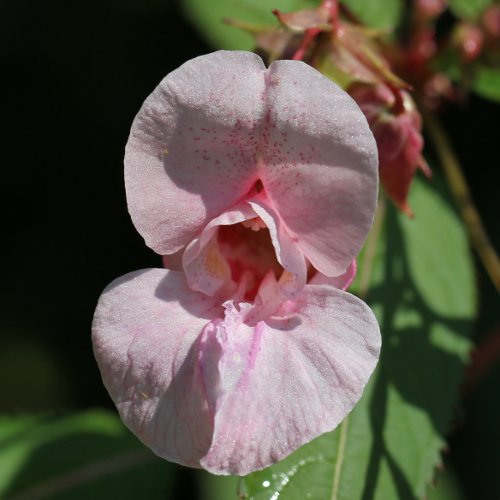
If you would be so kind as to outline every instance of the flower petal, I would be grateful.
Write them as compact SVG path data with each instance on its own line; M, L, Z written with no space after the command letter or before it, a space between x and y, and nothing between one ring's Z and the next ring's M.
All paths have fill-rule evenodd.
M220 51L190 60L166 77L146 100L134 121L126 148L125 163L125 177L129 212L136 227L151 248L161 254L173 253L189 243L207 222L235 203L250 190L256 180L255 151L259 139L256 127L263 113L264 72L266 67L257 55L246 52Z
M216 386L219 343L211 343L202 333L206 324L222 315L219 298L212 298L189 290L182 273L161 269L149 269L128 274L114 281L102 294L93 320L93 337L94 351L105 385L117 407L124 423L147 445L157 454L171 461L198 468L200 458L206 454L212 440L214 401L206 388L206 383Z
M299 248L317 269L328 276L335 276L344 272L361 247L372 221L377 191L377 159L376 146L363 114L348 95L316 70L299 61L275 61L267 71L260 58L252 53L220 51L193 59L168 75L145 101L133 124L125 154L125 177L129 210L135 225L150 247L161 254L173 254L194 239L208 222L244 199L260 179L292 240L297 237Z
M356 275L357 269L357 263L355 259L354 259L349 266L346 271L346 272L339 276L333 277L328 277L318 271L308 282L309 284L320 285L328 285L342 290L346 290L351 284L354 280Z
M231 279L231 272L230 267L221 253L217 242L218 226L223 225L233 225L256 217L256 213L252 209L247 203L242 203L209 222L201 233L200 237L196 238L187 246L182 259L183 268L186 274L187 281L191 289L205 293L208 295L213 295L225 284Z
M264 196L258 196L248 202L264 222L269 230L278 261L286 271L281 275L280 284L283 292L290 297L294 295L303 288L307 280L307 266L304 256L296 244L287 232L279 215Z
M349 294L331 287L307 285L297 298L284 304L282 313L293 311L284 317L275 317L258 323L253 327L244 323L245 310L239 311L233 306L229 306L224 324L219 325L217 337L221 344L222 357L219 363L220 379L214 421L214 433L211 447L200 462L203 467L216 474L245 474L265 467L283 458L305 443L324 432L334 429L351 410L360 397L378 359L380 347L380 332L372 312L364 302Z
M267 148L263 150L260 165L261 179L269 197L291 236L297 238L297 244L314 267L327 276L337 276L344 273L361 248L372 222L377 196L377 147L363 113L348 95L324 76L307 65L296 61L276 61L270 66L267 77L267 129L263 132Z

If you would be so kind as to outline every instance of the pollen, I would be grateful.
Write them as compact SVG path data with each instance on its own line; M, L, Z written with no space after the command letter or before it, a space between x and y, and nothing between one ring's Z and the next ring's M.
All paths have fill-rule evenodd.
M219 278L223 278L229 274L227 265L220 253L216 243L212 242L208 244L205 259L205 266L209 273L213 276Z

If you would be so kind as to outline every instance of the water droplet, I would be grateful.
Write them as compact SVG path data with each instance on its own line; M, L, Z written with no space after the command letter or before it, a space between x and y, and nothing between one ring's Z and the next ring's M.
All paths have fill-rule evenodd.
M266 480L264 482L263 480L262 486L266 488L270 486L270 481Z

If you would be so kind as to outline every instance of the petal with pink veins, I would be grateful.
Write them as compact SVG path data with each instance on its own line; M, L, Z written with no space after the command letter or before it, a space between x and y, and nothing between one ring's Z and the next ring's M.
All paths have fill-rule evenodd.
M222 355L219 365L220 385L214 420L214 433L211 447L199 463L211 473L244 475L275 463L319 435L335 428L348 414L359 399L378 361L381 339L377 321L368 306L355 296L331 287L307 285L298 297L283 307L292 312L283 317L275 316L259 322L253 327L233 318L238 314L234 307L226 312L226 318L230 315L232 328L219 335Z
M150 269L130 273L112 282L102 294L93 320L93 346L104 384L117 407L124 423L148 446L157 454L169 460L193 467L199 467L199 461L206 453L212 441L214 402L204 384L216 385L213 381L217 376L218 345L203 337L202 332L206 325L223 315L220 298L213 298L189 290L182 273L160 269Z
M211 298L188 289L182 273L153 269L129 274L111 284L101 297L93 323L94 349L104 382L126 425L157 454L169 460L194 467L202 467L216 474L245 474L276 462L320 434L336 427L358 400L377 362L380 346L380 335L374 315L363 302L348 293L326 286L307 285L295 298L282 304L274 314L251 325L247 322L256 306L246 303L224 302L225 314L220 306L220 297ZM281 289L270 273L266 279L265 302Z

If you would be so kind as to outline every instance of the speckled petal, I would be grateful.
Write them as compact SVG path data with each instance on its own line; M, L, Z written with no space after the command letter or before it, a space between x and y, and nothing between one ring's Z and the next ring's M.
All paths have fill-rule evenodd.
M203 330L211 321L223 316L220 301L189 290L182 273L161 269L149 269L128 274L114 281L102 294L93 320L93 342L95 355L106 387L117 407L124 423L147 445L157 454L169 460L188 466L199 467L199 461L206 453L212 441L214 401L206 391L205 384L212 384L217 375L217 362L211 359L219 357L218 346L207 343Z
M125 163L125 178L129 211L137 229L145 239L147 245L160 254L171 254L188 244L199 232L206 223L230 207L249 191L256 180L255 151L259 140L257 127L263 112L264 73L265 67L261 59L253 53L220 51L190 60L168 75L146 100L134 121L126 148Z
M349 294L331 287L306 285L303 292L294 300L283 305L283 312L290 313L282 318L272 317L251 327L241 321L246 311L239 311L233 306L227 306L226 319L212 333L220 342L223 355L219 363L220 381L215 413L213 442L208 452L200 461L201 465L212 473L242 475L265 467L285 457L299 447L322 433L334 429L351 410L361 396L363 390L377 363L380 347L380 332L372 312L364 302Z
M267 119L264 134L266 146L260 159L261 178L267 194L285 225L289 234L297 239L297 244L314 267L327 276L337 276L344 273L361 248L372 222L377 196L378 171L377 148L365 118L359 108L349 96L327 78L306 64L295 61L276 61L271 64L267 78Z
M168 75L146 101L135 119L126 149L125 174L129 210L136 227L150 247L161 254L175 253L195 238L210 220L251 196L257 181L261 182L286 232L313 265L326 276L336 276L344 272L361 247L372 221L377 191L377 160L376 145L362 112L347 94L314 69L299 61L275 61L267 71L260 58L252 53L220 51L193 59Z

